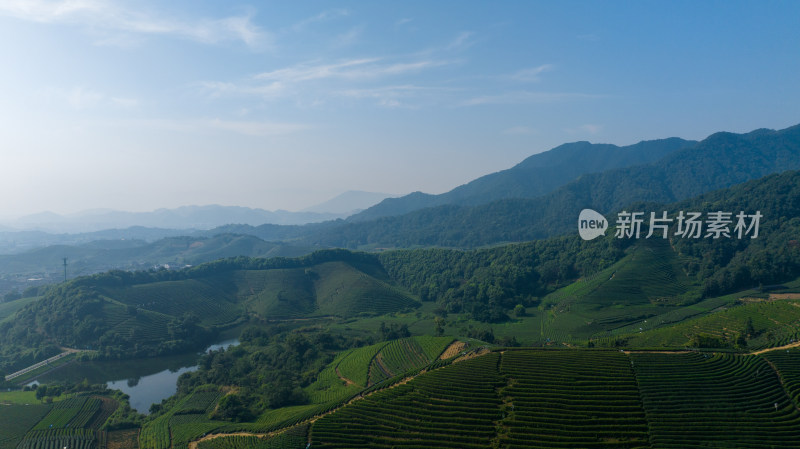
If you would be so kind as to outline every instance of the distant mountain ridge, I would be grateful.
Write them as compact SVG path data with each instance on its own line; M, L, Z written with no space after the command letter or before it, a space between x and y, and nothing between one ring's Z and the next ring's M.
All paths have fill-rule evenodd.
M422 209L403 215L316 229L316 234L308 233L303 240L306 244L348 247L396 247L439 246L463 248L547 238L574 230L575 221L581 209L589 207L606 214L642 202L670 203L775 173L800 169L800 124L780 131L760 129L746 134L722 132L714 134L699 143L671 153L654 163L586 174L548 194L534 199L504 199L477 206L448 205Z
M74 214L60 215L50 212L38 213L6 222L8 226L23 230L34 230L58 233L79 233L92 232L114 228L126 228L134 226L169 229L204 230L233 223L247 224L256 226L267 223L287 225L319 222L347 217L347 214L308 212L292 212L283 210L269 211L263 209L235 206L205 205L207 206L184 206L172 209L161 208L151 212L131 212L111 210L101 210L85 211Z
M475 205L451 204L420 209L405 214L364 221L338 219L302 225L252 224L227 224L204 230L183 230L133 228L78 235L46 236L51 243L82 244L95 239L140 239L148 241L178 235L189 235L200 238L226 234L252 235L267 241L278 241L304 248L324 248L329 247L362 248L437 246L468 248L504 243L541 239L573 231L575 218L583 207L609 213L643 202L669 203L786 170L800 169L800 125L778 131L761 129L745 134L722 132L714 134L699 143L677 139L643 142L627 147L588 144L584 142L562 145L559 150L532 156L511 169L480 178L453 191L465 192L485 184L488 191L498 193L491 186L499 185L526 170L568 165L577 158L586 164L621 164L619 156L627 152L647 159L657 153L667 153L660 160L640 165L613 169L598 173L586 173L549 193L535 198L507 198ZM34 247L27 241L37 238L35 234L0 233L4 240L23 239L25 244L4 243L11 253ZM413 194L396 200L404 201L415 197L424 198L424 194ZM657 148L647 156L641 148ZM476 200L481 194L464 196ZM602 155L612 152L610 159Z
M21 291L29 286L62 281L62 258L68 258L68 278L115 269L122 270L147 270L157 266L176 268L208 262L222 258L243 256L250 257L296 257L312 252L312 248L303 248L280 242L267 242L253 235L218 234L210 237L196 236L177 236L160 239L149 243L143 240L100 239L77 245L58 244L10 255L0 255L0 295L15 289ZM29 277L36 277L38 281L30 281Z
M583 174L601 172L611 169L639 165L656 161L673 152L693 146L698 142L673 137L665 139L646 141L622 147L610 144L593 144L585 141L563 144L548 151L530 156L512 168L483 176L443 194L433 195L417 192L398 198L389 198L374 206L349 218L349 222L361 222L382 217L400 215L424 208L445 205L475 206L502 199L517 198L534 198L548 193L572 181Z
M387 198L393 198L399 195L383 193L351 190L343 193L331 199L319 204L304 209L300 212L310 212L324 214L329 214L350 215L375 205Z

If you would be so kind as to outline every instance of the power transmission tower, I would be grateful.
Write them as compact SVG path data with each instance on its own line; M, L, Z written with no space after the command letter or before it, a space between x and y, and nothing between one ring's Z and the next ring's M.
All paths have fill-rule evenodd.
M68 281L67 280L67 260L69 260L65 257L63 258L64 274L64 282Z

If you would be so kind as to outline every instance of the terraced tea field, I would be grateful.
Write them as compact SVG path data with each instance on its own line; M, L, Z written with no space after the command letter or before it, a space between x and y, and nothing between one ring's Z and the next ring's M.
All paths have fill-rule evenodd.
M105 432L99 429L117 408L117 403L111 399L91 396L76 396L55 403L51 406L15 406L26 408L18 411L22 413L14 418L15 428L20 429L24 428L28 429L15 447L19 449L56 449L64 447L82 449L92 449L104 446L106 438ZM32 425L26 425L15 420L36 417L40 418ZM43 417L36 414L41 412L42 407L49 411ZM0 415L5 407L0 406ZM0 437L1 448L4 439Z
M317 279L314 284L317 297L318 315L333 315L350 317L364 312L378 314L383 314L403 309L416 307L420 304L407 293L398 288L394 287L383 280L370 276L343 262L328 262L313 267L311 271Z
M800 349L788 349L786 350L781 350L764 353L762 357L772 364L779 372L782 382L789 395L797 406L800 407Z
M747 343L747 349L754 350L787 344L800 338L800 300L777 300L773 301L742 303L736 301L726 309L701 317L687 320L673 325L651 330L640 334L632 334L628 344L633 347L681 347L690 345L694 336L703 335L718 339L727 346L732 347L739 335L745 335ZM746 331L748 320L752 323L755 333L748 336Z
M216 391L197 391L185 397L174 407L144 426L139 437L140 447L165 449L173 447L185 447L190 441L198 439L205 434L226 424L218 421L211 421L207 414L212 411L221 394Z
M229 296L223 291L219 290L200 280L185 280L183 281L172 281L132 286L127 288L107 289L104 293L109 297L128 305L172 316L180 316L187 311L192 311L200 317L205 324L213 325L224 324L236 319L238 315L238 307L225 299Z
M433 362L446 348L453 341L453 337L414 337L390 342L381 348L379 352L375 354L369 365L369 378L368 385L374 385Z
M507 416L500 424L509 430L499 438L505 448L591 447L626 448L648 445L647 424L633 370L627 357L619 352L531 351L508 351L502 355L499 371L508 378L508 386L502 390Z
M797 394L800 353L779 351L763 356L702 353L623 353L611 351L534 350L511 350L482 356L425 373L404 384L372 394L314 422L311 428L312 447L337 448L446 447L563 448L692 448L696 447L797 448L800 440L800 412L766 359L773 359L789 389Z
M667 242L658 239L642 240L642 242L629 250L629 254L612 266L585 279L581 279L545 297L542 303L549 308L549 314L543 317L543 337L560 342L572 342L605 335L614 330L677 310L682 297L696 288L682 269L680 258Z
M478 448L488 447L495 435L495 421L502 418L501 408L502 403L495 390L505 385L505 380L496 372L500 354L490 354L437 371L433 375L421 376L410 382L374 394L315 422L311 429L312 446L321 448L394 447L400 444L405 447L433 447Z
M756 355L686 352L671 353L598 350L509 349L477 355L461 361L422 364L439 354L450 342L448 338L421 337L399 340L343 352L323 372L317 382L337 387L317 392L313 403L268 411L257 423L229 423L208 419L222 393L205 387L180 400L175 406L146 425L138 437L141 449L196 448L281 448L304 447L309 440L314 448L431 448L661 448L798 448L800 431L800 349L780 349ZM101 448L107 435L99 429L113 410L105 398L79 396L48 405L0 405L0 418L11 416L26 423L23 430L8 428L9 420L0 419L0 449L74 447L85 449ZM368 387L346 383L337 371L352 356L352 366L344 371L365 373L380 355L384 366L404 370L403 359L415 368L405 371L414 377L395 383ZM223 435L212 438L202 438L215 432ZM431 371L417 373L423 365Z
M796 448L800 439L800 412L781 385L778 375L766 361L760 356L698 353L670 354L631 354L648 422L651 442L654 448L734 447L749 448Z

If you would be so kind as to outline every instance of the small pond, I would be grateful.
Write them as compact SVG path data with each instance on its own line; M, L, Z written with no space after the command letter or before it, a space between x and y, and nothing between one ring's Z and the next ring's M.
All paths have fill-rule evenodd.
M123 361L105 361L74 363L42 376L37 381L44 383L51 381L61 381L80 382L85 378L91 383L106 383L110 388L120 390L129 395L131 406L140 413L148 414L151 405L160 402L177 392L177 379L181 374L197 370L199 353L192 353L177 356ZM238 339L230 339L208 346L204 352L231 347L239 344Z

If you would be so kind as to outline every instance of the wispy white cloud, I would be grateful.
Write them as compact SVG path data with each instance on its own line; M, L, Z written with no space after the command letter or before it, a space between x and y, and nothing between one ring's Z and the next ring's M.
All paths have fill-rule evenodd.
M263 98L276 98L285 94L288 87L284 83L277 81L264 84L260 83L244 82L240 83L209 81L195 83L203 93L212 97L219 97L229 95L254 95Z
M362 67L373 63L380 60L376 58L367 58L363 59L353 59L330 64L301 64L258 74L254 76L254 79L280 82L281 81L294 82L294 83L312 80L336 77L346 78L351 76L353 67Z
M314 63L297 65L258 74L254 79L277 81L290 83L329 78L352 79L365 79L393 75L400 75L412 72L417 72L427 69L452 64L453 61L427 59L407 62L387 63L383 62L381 58L363 58L361 59L352 59L334 63L324 64Z
M460 33L450 42L444 47L444 50L461 50L469 47L473 45L474 43L473 37L474 33L465 31Z
M364 88L360 83L377 81L382 79L407 75L454 63L453 61L427 59L398 62L389 62L377 57L345 60L332 63L321 63L317 62L300 64L257 74L251 77L238 81L206 81L195 84L203 93L212 97L252 95L265 99L274 99L291 95L300 96L318 96L312 102L318 102L320 97L334 95L364 98L383 98L381 104L397 106L397 98L402 91L408 93L413 90L409 85L374 88ZM327 83L323 86L313 83L326 80L337 81L335 85Z
M423 92L429 92L433 89L412 85L395 85L393 86L387 86L372 88L350 89L340 90L335 93L341 96L362 99L374 99L379 106L392 108L405 107L411 108L414 107L406 102L409 97L417 97Z
M409 18L400 18L402 19L398 19L395 23L395 26L402 26L407 24L413 21L413 19Z
M166 18L160 13L125 8L116 3L105 0L3 0L0 4L0 15L10 16L18 19L40 23L62 23L85 27L93 32L100 30L113 33L130 33L142 35L169 35L204 43L214 44L229 41L240 41L253 48L259 48L271 45L271 36L252 22L250 15L216 18L185 19L181 18ZM109 45L119 40L129 44L133 39L115 36L106 36L99 40L100 44Z
M345 47L350 46L356 43L362 35L364 28L363 26L356 26L343 33L340 34L334 37L333 42L333 47Z
M334 9L321 12L313 16L304 19L291 26L291 31L302 31L312 24L331 20L351 15L349 11L345 9Z
M510 75L509 78L517 81L528 82L537 82L541 79L540 75L545 72L552 70L554 68L554 64L544 64L537 67L523 69L516 72Z
M492 104L516 104L539 103L550 103L566 101L603 98L603 95L563 92L542 92L518 91L491 95L479 96L461 102L461 106L472 106Z

